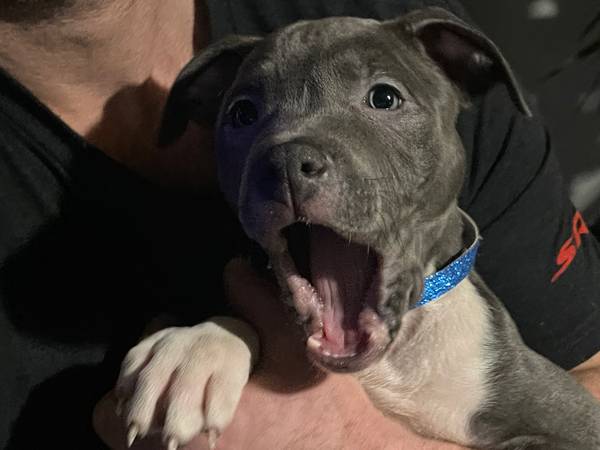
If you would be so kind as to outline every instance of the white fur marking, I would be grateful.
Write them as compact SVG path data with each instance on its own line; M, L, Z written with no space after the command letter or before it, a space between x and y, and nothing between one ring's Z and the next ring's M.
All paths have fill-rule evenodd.
M424 434L464 444L471 442L468 427L470 418L482 405L486 397L486 373L488 366L484 352L490 325L485 303L468 277L441 298L427 305L408 312L404 317L399 334L389 351L382 361L359 374L359 378L375 404L386 414L405 419L418 431Z

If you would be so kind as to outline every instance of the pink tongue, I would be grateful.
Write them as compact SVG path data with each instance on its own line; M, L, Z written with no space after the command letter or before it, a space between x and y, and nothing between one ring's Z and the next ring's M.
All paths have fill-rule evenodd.
M373 269L373 257L370 258L365 246L350 243L329 229L321 226L312 226L310 234L310 264L312 283L324 304L323 324L324 328L324 337L333 348L342 351L346 346L355 344L358 339L358 319L368 282L370 281Z

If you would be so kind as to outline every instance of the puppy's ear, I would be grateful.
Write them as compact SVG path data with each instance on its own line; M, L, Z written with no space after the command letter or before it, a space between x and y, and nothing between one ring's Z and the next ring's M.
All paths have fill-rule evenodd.
M472 95L476 95L485 91L498 81L505 83L509 90L512 99L519 110L527 116L531 116L531 111L526 102L514 75L509 65L496 45L480 31L466 23L451 13L441 8L427 8L411 12L387 24L396 30L410 35L419 40L428 54L446 74L453 81L464 91Z
M215 122L223 95L235 80L238 70L244 59L263 38L248 36L238 36L234 35L225 38L209 46L201 53L193 58L182 70L175 81L169 95L163 111L162 122L158 138L158 145L162 147L172 143L184 133L190 120L211 125Z

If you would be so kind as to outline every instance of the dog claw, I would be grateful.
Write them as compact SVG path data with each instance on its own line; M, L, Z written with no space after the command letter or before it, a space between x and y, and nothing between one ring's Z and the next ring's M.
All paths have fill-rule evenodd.
M172 437L168 440L167 450L177 450L179 446L179 445L176 439Z
M129 427L127 434L127 447L130 448L133 444L139 432L139 428L137 425L133 424Z
M216 447L217 441L219 437L219 433L217 429L212 428L207 431L208 437L208 443L210 450L214 450Z

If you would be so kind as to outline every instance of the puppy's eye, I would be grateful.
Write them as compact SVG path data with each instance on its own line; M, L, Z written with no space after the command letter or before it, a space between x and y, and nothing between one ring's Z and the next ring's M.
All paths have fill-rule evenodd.
M229 110L229 115L230 115L233 127L238 128L250 126L256 122L258 118L258 112L256 107L252 101L248 99L240 99L233 104Z
M386 84L380 84L375 86L369 91L368 98L368 105L372 108L376 109L393 110L397 109L402 103L403 99L395 88Z

